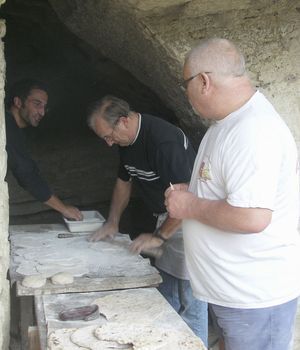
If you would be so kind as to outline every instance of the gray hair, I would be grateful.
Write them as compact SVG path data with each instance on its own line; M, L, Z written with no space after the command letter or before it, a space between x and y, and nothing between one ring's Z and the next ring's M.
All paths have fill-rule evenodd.
M108 122L112 126L116 125L118 121L121 116L128 116L130 112L130 108L129 104L125 101L112 95L108 95L95 102L89 107L88 112L87 122L89 127L93 129L94 127L94 122L96 118L102 118Z
M210 38L202 41L188 53L185 60L185 64L188 64L193 74L197 74L199 72L211 72L217 75L232 77L240 77L246 75L245 60L243 55L237 47L229 40L220 38Z

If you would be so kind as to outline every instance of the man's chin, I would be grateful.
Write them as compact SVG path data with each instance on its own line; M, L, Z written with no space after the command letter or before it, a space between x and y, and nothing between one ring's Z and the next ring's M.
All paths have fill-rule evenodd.
M39 125L40 121L41 120L32 120L31 119L30 124L32 127L37 127Z

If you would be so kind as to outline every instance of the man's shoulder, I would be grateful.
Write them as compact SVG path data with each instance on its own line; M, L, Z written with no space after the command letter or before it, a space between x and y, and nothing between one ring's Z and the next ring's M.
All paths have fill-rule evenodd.
M148 135L162 141L165 140L169 139L173 137L177 137L179 136L181 132L179 128L178 127L162 118L148 114L141 114L142 118L142 128L147 131Z

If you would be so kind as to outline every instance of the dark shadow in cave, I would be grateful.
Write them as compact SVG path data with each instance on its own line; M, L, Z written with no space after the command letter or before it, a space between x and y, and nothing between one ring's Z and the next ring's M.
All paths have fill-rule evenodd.
M107 215L112 188L115 181L118 161L117 149L108 147L87 128L85 120L86 107L90 102L107 94L112 94L127 100L135 110L150 113L176 123L176 118L172 112L166 108L157 96L147 87L137 80L128 72L107 58L71 33L59 20L47 0L8 0L0 9L0 16L6 19L7 33L4 39L7 68L7 89L16 80L26 77L38 78L48 83L50 88L49 100L50 112L37 129L26 129L33 157L37 162L43 175L60 198L83 209L97 209L105 216ZM19 187L13 177L8 174L10 201L10 224L53 222L61 222L60 215L34 200L30 195ZM121 231L134 235L139 232L152 229L154 220L136 194L132 199L121 223Z

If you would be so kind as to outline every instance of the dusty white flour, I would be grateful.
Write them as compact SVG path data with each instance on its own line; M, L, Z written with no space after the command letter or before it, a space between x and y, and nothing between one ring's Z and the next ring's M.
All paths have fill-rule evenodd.
M130 242L128 235L118 235L114 241L108 242L88 242L86 238L82 236L71 238L57 238L57 233L53 232L49 233L26 233L12 234L11 241L13 254L12 259L12 263L16 268L17 273L24 276L37 275L43 274L47 278L59 273L65 272L77 277L86 274L97 277L134 276L150 274L155 272L149 261L139 256L131 254L128 249Z

